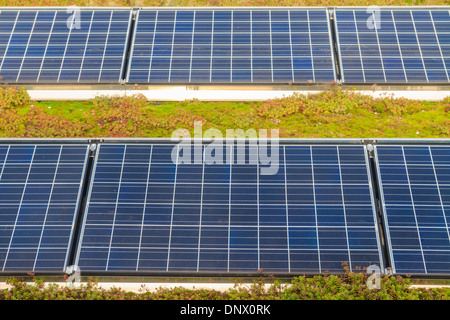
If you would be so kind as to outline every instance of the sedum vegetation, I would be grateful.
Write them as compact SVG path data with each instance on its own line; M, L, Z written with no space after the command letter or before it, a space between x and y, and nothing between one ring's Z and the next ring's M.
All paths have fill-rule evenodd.
M96 281L90 281L86 284L75 286L60 286L56 284L45 284L43 280L35 278L32 283L27 283L15 278L8 279L7 284L11 287L0 291L0 300L450 300L450 288L446 287L426 289L426 288L411 287L411 281L408 277L392 276L385 276L381 278L380 289L371 289L367 287L368 274L362 272L354 273L344 266L344 273L340 275L318 275L310 277L302 276L293 277L289 283L284 283L272 277L265 278L261 277L249 285L238 283L232 288L225 291L221 291L209 289L189 289L181 287L170 288L162 288L152 291L146 290L144 286L137 292L131 292L123 290L119 286L108 289L101 288Z
M202 122L203 132L210 128L218 129L225 136L227 129L242 129L246 131L250 129L279 129L279 136L285 138L400 138L445 138L450 136L450 97L438 102L432 102L395 98L389 96L376 98L338 87L307 96L298 94L283 98L269 100L262 102L218 102L190 101L157 103L149 101L142 95L133 95L126 97L98 97L89 101L31 101L25 89L10 88L0 88L0 137L55 138L94 137L171 137L173 132L179 128L187 129L193 134L195 122Z

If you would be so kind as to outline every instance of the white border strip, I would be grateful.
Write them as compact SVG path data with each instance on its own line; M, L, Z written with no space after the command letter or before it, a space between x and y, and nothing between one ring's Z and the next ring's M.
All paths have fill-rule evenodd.
M193 90L184 86L159 89L147 90L135 90L131 89L123 90L37 90L32 89L27 91L32 100L63 101L67 100L80 101L92 99L98 96L129 96L135 94L143 94L148 100L155 101L182 101L195 99L206 101L262 101L290 96L296 93L306 95L319 93L321 90L217 90ZM418 90L382 90L378 91L368 90L355 90L354 92L371 96L375 98L391 96L395 98L406 98L414 100L439 101L450 96L450 87L443 90Z

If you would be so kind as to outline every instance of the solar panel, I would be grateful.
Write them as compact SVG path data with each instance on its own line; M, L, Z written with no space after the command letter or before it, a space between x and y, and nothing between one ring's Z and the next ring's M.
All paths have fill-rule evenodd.
M341 80L345 83L439 83L446 84L450 82L450 15L447 9L372 8L338 9L314 8L254 8L227 9L223 8L171 9L74 9L70 7L64 9L0 9L0 82L16 83L119 83L125 74L128 83L327 83L337 80L334 52L336 46ZM329 12L333 12L335 33L330 24ZM128 45L131 40L131 51L128 58ZM134 12L136 17L131 31Z
M159 273L174 272L251 273L260 270L273 273L320 272L343 272L342 262L348 262L352 271L373 264L383 268L383 263L367 155L365 146L347 146L281 145L269 150L272 161L267 162L257 159L267 159L265 149L254 145L200 146L200 161L185 161L196 158L197 147L169 144L100 144L97 150L75 261L82 271L113 272L118 271ZM215 159L210 161L208 155Z
M131 10L74 9L70 7L66 9L18 10L0 10L0 70L1 82L14 83L109 83L118 83L122 77L129 30L131 23Z
M84 178L85 168L89 150L87 146L77 145L55 145L0 145L0 271L5 272L63 271L66 265L73 235L76 216L81 194L81 186Z
M375 152L387 240L390 248L390 260L394 272L405 274L450 274L450 235L449 231L450 215L450 146L375 146Z
M320 83L336 80L328 13L326 9L226 9L201 9L157 10L143 8L137 13L127 81L133 83L289 83L305 83L309 82Z
M368 9L335 9L335 24L337 39L337 44L343 83L450 83L450 14L448 9L416 9L412 10L402 9L389 9L368 7Z

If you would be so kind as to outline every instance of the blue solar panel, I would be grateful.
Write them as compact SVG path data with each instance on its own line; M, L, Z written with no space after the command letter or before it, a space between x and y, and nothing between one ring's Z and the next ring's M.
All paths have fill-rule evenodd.
M89 151L87 146L73 145L0 145L0 271L6 272L17 271L23 272L44 271L58 271L62 272L67 264L83 182L86 163Z
M220 10L166 10L142 9L137 13L134 36L127 81L133 83L250 83L329 82L336 80L328 14L325 9L259 10Z
M0 10L0 70L1 82L14 83L75 83L79 82L88 83L119 82L122 76L129 30L131 22L131 10L104 10L100 9L90 10L76 10L70 7L65 10L54 10L50 9L36 10Z
M367 9L335 9L335 24L337 36L337 44L343 83L450 83L450 14L448 10L434 9L430 10L420 9L409 10L399 9L386 9L382 8L376 11L372 8Z
M353 9L300 8L254 9L148 9L81 9L75 13L69 9L5 9L0 11L0 73L2 83L118 83L126 73L126 81L133 83L327 83L338 80L335 69L334 48L339 56L340 80L346 83L450 83L450 16L447 9L386 9L361 8ZM334 40L329 15L333 12L336 41ZM130 29L134 12L136 16L133 30ZM128 58L128 43L132 46ZM70 23L75 16L75 23Z
M450 146L385 146L375 146L375 151L386 234L390 250L390 259L394 272L405 274L449 274L450 268Z
M269 164L254 159L262 159L263 149L252 146L221 146L214 149L215 162L186 163L185 159L194 159L195 148L183 146L158 144L128 144L124 145L100 144L97 150L75 262L84 271L194 272L246 273L261 270L274 273L321 272L342 272L342 262L348 262L352 271L373 264L383 266L369 167L365 146L309 146L281 145L272 150L273 161ZM200 151L208 155L212 146L202 146ZM272 164L276 169L269 174L265 172Z

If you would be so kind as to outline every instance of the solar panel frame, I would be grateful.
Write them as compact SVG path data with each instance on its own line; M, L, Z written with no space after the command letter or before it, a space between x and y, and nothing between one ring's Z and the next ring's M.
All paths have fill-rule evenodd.
M365 8L357 7L341 8L337 7L334 11L334 26L336 38L336 45L339 64L341 81L350 84L379 83L390 84L448 84L450 80L450 74L449 55L444 54L441 38L446 32L441 33L437 30L434 15L443 12L448 12L448 8L442 7L427 7L421 8L403 7L383 7L375 8L369 7ZM380 35L385 36L384 31L380 34L377 27L374 28L377 41L373 46L378 47L378 54L362 55L362 48L366 45L360 43L359 35L370 31L366 25L366 29L360 24L368 24L368 19L376 20L375 12L380 15L380 21L374 22L386 27L385 15L391 13L393 33L397 39L386 40L388 44L393 43L397 48L398 53L390 57L385 55L382 51L387 49L385 44L380 44ZM353 45L358 48L359 58L350 54L346 63L343 62L343 45L340 39L346 31L340 31L338 14L353 12L354 31L349 31L355 33L357 42ZM430 38L419 37L422 33L417 32L417 23L426 24L419 19L415 21L414 16L424 12L428 12L433 29L430 33L436 39L437 45L435 49L439 50L438 56L430 56L431 51L425 55L422 52L422 48L432 48L432 44L426 43ZM417 49L420 54L415 60L420 60L421 67L416 67L409 68L406 63L414 60L413 49L409 39L402 40L398 37L408 33L414 35ZM414 30L407 31L403 30L399 31L397 27L407 23L406 20L400 22L395 20L394 14L409 13ZM365 60L371 59L379 58L381 65L371 68L364 68ZM366 77L365 70L380 73L372 79L367 79L370 75ZM366 21L361 21L356 17L356 13L361 14L368 13ZM439 60L443 64L438 67L433 66L433 60ZM361 64L358 68L348 69L345 65ZM361 74L350 79L350 74L353 70ZM443 69L444 73L440 75L440 79L432 79L438 75ZM450 48L445 47L448 53ZM362 27L362 32L358 29ZM373 14L371 18L369 13ZM423 74L419 75L422 70Z
M69 144L31 144L27 142L22 144L1 144L0 147L7 147L7 152L1 163L0 179L4 179L0 185L2 189L11 191L16 184L21 195L20 202L11 199L11 192L1 197L0 206L4 215L0 225L0 230L6 231L2 235L0 274L10 274L30 272L55 273L63 273L69 262L82 195L89 156L89 145L73 143ZM33 152L29 161L19 158L7 160L12 148L21 149L33 148ZM51 159L50 154L35 152L39 149L55 149L59 148L57 159ZM21 167L28 166L26 177L19 178L13 167ZM48 246L53 237L58 241L58 247ZM74 163L68 158L72 156L73 151L78 158ZM14 223L7 221L7 215L15 216ZM62 254L63 250L66 257L55 257L54 254ZM49 181L41 176L51 175L53 176ZM24 256L28 250L33 259ZM21 263L26 266L15 265L20 260L25 260ZM41 200L40 192L44 195L45 201ZM34 243L37 235L39 239L38 244ZM32 269L28 262L34 261ZM10 259L13 254L18 256L14 259ZM5 182L5 175L9 176L8 181ZM51 212L58 208L58 213ZM70 210L63 213L59 210ZM48 190L48 200L45 199ZM72 186L69 190L63 189ZM85 148L84 154L80 153ZM6 169L7 164L11 169ZM23 183L23 189L19 190ZM7 171L12 170L8 175ZM71 199L67 198L68 193ZM5 247L6 242L10 243Z
M123 79L127 51L130 39L129 35L131 26L133 10L126 8L52 8L8 8L0 10L0 16L13 12L17 12L9 39L1 53L0 72L4 78L1 82L12 83L121 83ZM15 27L20 20L20 14L25 15L34 14L31 29L19 29ZM20 36L22 33L28 40L20 46L23 50L16 53L12 52L11 39ZM5 66L5 61L11 61L9 65ZM126 23L126 29L122 29ZM71 22L72 28L68 27ZM107 18L105 14L110 14ZM80 20L78 24L77 16Z
M132 227L126 227L127 225L136 227L140 228L140 233L139 248L127 247L123 245L125 244L120 245L120 241L116 247L113 251L113 255L115 255L115 258L118 259L117 256L119 253L119 256L122 255L122 259L125 255L125 252L133 256L133 258L130 257L131 260L134 261L134 268L133 266L129 266L129 268L121 269L114 269L114 266L111 267L111 269L108 269L109 255L110 257L113 241L117 241L112 239L114 238L113 237L110 228L114 228L114 224L115 220L112 224L108 223L106 225L102 224L101 220L97 221L97 230L95 227L92 229L92 226L96 224L94 220L90 222L91 226L91 230L88 234L86 229L88 224L87 221L90 210L90 206L91 204L94 211L93 212L98 212L94 209L97 208L93 205L95 201L93 202L91 198L93 194L93 188L95 188L94 185L96 183L95 179L96 175L96 170L99 169L99 156L101 152L101 146L105 146L105 144L100 144L99 147L100 147L96 155L93 167L91 183L89 187L89 191L87 195L87 199L86 206L83 217L83 220L81 228L80 235L77 247L77 251L75 260L75 264L76 264L86 273L99 273L101 274L106 273L110 274L128 272L128 273L137 274L141 273L146 274L169 274L173 273L182 274L188 274L192 273L201 274L210 274L208 273L217 274L219 273L224 274L238 274L255 273L257 269L254 269L251 273L249 268L246 272L244 267L240 267L244 269L239 270L239 267L232 268L230 270L230 257L227 258L228 266L224 270L224 266L215 271L210 269L199 268L200 258L199 260L200 248L198 245L194 250L193 248L189 249L189 245L188 243L186 248L186 244L183 245L182 243L187 241L187 238L183 238L183 242L179 242L177 237L174 238L177 243L179 247L174 247L173 252L175 254L179 255L180 253L184 251L187 255L190 251L192 255L197 256L196 265L195 266L193 265L186 267L186 265L179 267L182 269L173 269L173 265L169 268L169 259L164 260L166 264L162 267L153 270L151 269L146 269L138 266L143 262L139 260L139 254L138 252L138 256L137 261L133 254L133 250L137 250L141 252L142 240L143 242L142 232L144 232L144 228L146 228L146 230L147 234L149 229L153 225L157 226L158 225L157 220L158 222L160 218L156 217L156 219L153 223L147 219L149 219L147 213L142 215L142 220L138 223L137 221L136 224L132 223L131 225L128 222L124 225L120 226L120 223L118 226L120 231L117 232L124 232L128 229L130 233L128 235L132 234L133 232L137 235L134 236L139 238L137 230L131 231ZM265 219L267 219L263 213L260 213L257 215L258 221L249 224L244 222L246 221L242 219L242 225L239 226L235 224L233 229L233 225L231 222L230 209L233 204L232 205L232 197L236 199L235 196L240 194L239 190L235 190L235 191L232 195L231 189L229 189L228 193L228 199L223 198L225 199L222 200L225 205L225 206L230 207L225 211L227 211L226 215L228 215L228 234L226 239L228 239L227 242L230 241L230 232L234 233L234 237L237 237L241 239L241 240L246 239L241 237L246 237L253 232L255 232L259 230L266 231L270 229L275 230L277 229L276 225L268 226L264 227ZM104 251L106 249L104 248L96 253L92 252L94 259L98 257L101 254L106 255L108 256L108 260L106 263L106 268L105 266L101 267L102 263L101 260L99 266L95 267L96 262L88 262L88 265L86 265L86 262L88 258L82 258L86 261L82 262L80 257L82 253L84 245L85 237L89 238L89 239L85 241L95 241L88 237L90 237L93 231L98 237L98 234L102 234L102 239L106 241L108 241L104 239L108 239L109 244L108 249L107 247L108 252ZM377 215L374 204L374 197L373 190L372 181L370 178L371 173L369 169L368 170L369 166L368 158L366 150L364 145L364 157L365 157L364 162L364 167L366 168L368 176L367 174L366 178L368 179L367 189L368 187L368 197L370 192L370 203L372 204L370 209L372 218L370 219L373 219L372 225L366 227L371 229L371 233L373 230L374 239L376 240L377 246L377 250L376 248L378 259L378 260L380 260L373 263L380 264L380 267L383 271L384 265L384 258L382 252L381 245L381 241L379 232L377 218L378 220ZM187 231L188 229L192 232L189 228L189 224L183 223L180 224L180 218L183 219L187 218L189 220L191 216L190 216L188 212L187 215L183 216L177 215L179 214L174 215L174 209L178 200L175 197L175 189L177 189L177 185L176 181L172 181L173 187L173 193L171 193L173 198L166 200L171 203L170 208L167 209L172 212L171 217L171 221L173 221L169 224L168 224L166 228L170 228L165 231L164 232L170 232L173 228L174 232L178 233L183 231L183 230ZM358 225L351 226L347 228L347 226L343 227L338 227L338 229L332 227L332 225L328 226L329 227L325 226L319 227L318 226L316 221L316 227L312 226L310 227L306 226L306 229L311 228L313 228L311 230L315 228L317 233L318 231L319 233L319 228L322 235L328 234L328 232L330 232L334 231L334 229L343 231L345 228L345 233L349 232L350 229L352 233L352 237L354 237L354 231L358 231ZM124 168L123 164L125 160L126 154L125 150L122 155L121 159L118 158L120 157L115 157L113 161L115 167L116 166L117 167L114 172L115 172L115 175L119 182L119 187L123 181L123 180L126 175L124 175ZM114 202L114 203L110 209L111 213L114 211L114 219L116 219L118 215L117 214L117 206L119 203L118 199L121 197L120 192L117 192L119 190L116 190L117 194L116 195L115 201L111 201L115 199L109 199L112 200L108 202L108 200L96 199L99 204L99 208L103 207L99 212L106 212L105 210L105 206ZM146 210L146 204L150 203L152 200L149 198L154 191L150 191L150 186L149 182L150 176L150 170L151 165L149 165L147 169L148 171L147 177L145 185L146 185L145 195L145 199L141 199L139 198L138 203L140 203L139 201L144 201L144 213ZM257 254L258 255L254 257L258 263L257 267L259 268L260 267L259 263L262 261L261 258L260 254L264 254L264 252L268 253L273 251L270 250L270 245L268 248L264 248L267 250L261 249L260 251L260 245L262 245L258 239L257 243L257 247L253 248L255 254ZM202 235L201 237L202 232L213 232L215 231L211 229L212 225L208 226L207 224L205 230L202 231L202 225L203 224L199 223L197 229L198 238L197 240L199 244L201 239L202 241ZM207 185L206 184L204 178L205 180L205 162L204 162L200 165L199 166L199 171L203 166L201 177L201 182L196 183L201 185L201 189L203 190L203 186ZM148 145L146 144L137 144L141 146L145 145L149 146L150 145L153 151L153 146L162 146L164 145L172 147L174 146L173 144L157 143L152 143ZM208 197L205 193L201 192L201 197L200 206L204 205L205 207L207 206L211 206L207 203L209 202L204 202L206 198L204 200L203 196ZM358 249L350 249L348 241L348 237L347 239L347 245L346 243L347 249L347 254L358 252ZM257 187L255 191L257 193L253 194L256 196L257 202L260 199L258 195L259 192L266 192L258 187ZM322 265L319 261L319 268L324 268L320 270L316 270L315 272L322 272L326 270L326 264ZM122 147L129 146L136 146L136 144L114 144L108 146L124 146ZM306 231L299 225L293 224L294 228L298 233L301 230ZM323 254L327 253L330 254L334 251L327 250L326 244L324 244L324 247L322 253ZM270 201L274 201L269 198L268 198L264 201L275 209L276 205L274 204L270 204ZM257 209L258 207L258 211L263 209L264 205L258 202L255 205ZM280 187L281 188L285 190L282 192L285 192L287 187L287 181L285 180ZM193 204L198 202L194 199L192 199L188 197L183 201L187 201ZM164 254L163 251L165 250L159 251L155 249L154 248L154 252L152 254L156 255L160 254ZM161 186L162 186L160 182L158 185L157 183L153 189L154 190L160 190ZM301 251L295 250L295 246L292 253L288 254L289 258L291 254L295 254L293 253L301 254ZM170 251L172 247L169 242L168 251L169 249L169 251L165 253L169 258L170 256ZM285 211L288 205L288 202L284 202L286 203L281 203L281 206L283 206ZM247 249L246 250L248 251L243 251L244 253L247 252L247 254L251 254L251 252L249 248L244 248L244 246L241 250ZM285 226L280 228L284 228L285 232L289 232L289 225ZM232 184L229 182L225 183L227 184L228 188L232 188ZM217 198L215 204L213 203L217 208L218 205L219 207L221 202L217 203ZM283 274L290 273L285 270L278 273ZM179 221L178 225L174 223L173 222L175 218ZM246 203L251 206L251 202L247 202L249 201L249 199L245 199ZM266 187L274 186L274 183L269 183ZM294 264L292 267L292 271L294 272L295 272L296 268ZM319 206L324 204L325 203L326 204L326 200L319 200L321 201L325 201L325 202L318 204ZM208 251L208 248L203 248L202 250L202 254L206 254L203 252L204 250ZM291 271L291 269L290 260L288 264L289 271ZM108 184L108 180L104 180L104 185L108 185ZM228 251L230 255L230 243L228 243ZM234 164L234 162L232 162L229 169L231 173L231 168ZM183 181L188 181L187 178L181 178L181 175L179 179L183 179ZM284 180L285 178L286 180L286 172L283 168L284 174ZM344 198L342 198L344 208L345 207L345 205L346 207ZM238 251L234 253L234 257L236 257L236 253L241 252L238 248ZM150 159L152 159L153 161L152 154L150 150L150 152ZM343 192L342 188L344 187L341 182L341 191L339 192ZM221 237L217 238L217 234L213 236L212 237L214 238L221 239L219 238ZM238 214L234 219L240 219ZM163 232L161 228L165 228L160 226L160 230L159 232ZM350 268L352 268L351 264L352 260L350 258ZM345 211L345 208L344 209L344 220L346 215ZM203 218L206 219L210 219L205 215ZM216 228L215 232L219 232L220 230ZM290 235L286 238L288 242L289 240ZM183 246L185 246L185 250L184 248L183 251L179 251L183 248ZM203 219L202 218L201 212L200 215L199 219ZM320 250L320 244L317 248L317 250ZM268 258L270 256L264 255L262 256ZM133 205L132 200L129 204L129 205ZM246 196L247 198L252 195L249 194ZM264 237L264 238L267 243L267 239L270 239ZM146 249L145 254L149 254ZM191 183L190 188L194 187ZM103 232L107 232L106 233L103 237ZM168 241L173 238L170 236ZM91 246L95 247L95 243L93 246L91 242ZM89 267L90 263L94 264ZM157 163L153 163L153 165L157 165ZM174 175L175 179L176 179L177 175ZM247 182L243 182L245 186ZM286 198L289 194L285 194ZM316 210L316 215L317 218L317 207ZM176 168L174 169L175 168L171 169L176 171ZM245 197L240 200L238 200L238 202L245 198ZM341 171L341 178L343 173ZM260 235L259 231L256 233ZM104 237L105 236L108 238L103 239ZM356 238L352 240L355 242ZM241 207L243 203L244 202L241 202ZM336 148L338 147L336 146L332 146ZM177 167L176 163L174 167ZM120 171L118 168L120 165ZM346 189L349 186L345 186ZM97 217L101 217L98 215L97 213ZM289 253L289 248L285 249L288 250ZM326 255L322 256L326 258ZM310 272L314 274L314 271ZM319 235L317 234L316 233L316 237ZM258 181L254 183L259 183ZM188 227L183 227L185 225ZM100 260L104 258L99 258ZM171 263L175 260L170 260L172 261ZM110 182L109 182L110 185L112 183ZM220 185L220 182L217 183ZM270 189L271 188L267 189L269 191ZM216 248L217 250L222 251L220 250ZM200 179L200 175L198 178ZM260 185L262 184L258 184L256 185ZM263 219L262 221L259 219ZM163 222L159 222L160 224ZM318 240L319 238L315 238ZM275 240L271 240L269 241L273 241ZM144 248L143 250L142 252L144 252ZM193 259L191 262L193 263ZM304 271L306 270L302 270L302 272ZM231 175L230 178L228 179L231 179ZM277 252L279 251L274 250ZM181 166L178 167L181 168ZM104 214L103 217L105 217ZM163 225L165 225L164 222ZM145 236L148 237L148 235ZM284 146L283 149L284 151ZM244 181L246 180L241 180ZM182 183L184 182L179 182ZM295 207L295 202L294 205ZM236 203L235 206L237 205ZM269 221L271 220L266 220ZM259 240L259 235L258 238Z
M133 34L126 80L129 83L197 83L220 84L229 83L234 84L257 83L328 83L336 80L336 68L328 9L319 7L314 9L296 8L272 8L268 9L254 8L197 8L183 9L177 8L163 9L165 8L142 9L137 12ZM294 33L291 29L293 22L291 12L295 13L305 11L308 19L308 34L314 34L319 33L321 29L312 31L311 27L314 21L311 23L309 12L322 12L326 14L326 23L327 31L322 32L327 35L329 56L323 55L319 52L325 49L326 44L312 44L309 38L309 56L312 68L303 70L301 65L295 66L299 64L302 57L294 53L295 49L302 46L293 44L292 34ZM184 68L176 71L186 71L183 79L172 81L172 63L174 59L174 45L177 21L176 12L186 13L193 12L192 28L189 52L184 63L189 64L189 69ZM159 60L160 53L155 51L158 22L158 12L165 13L175 11L172 28L172 41L167 44L167 54L162 54L170 59L162 63L170 66L160 69L154 69L156 74L160 73L162 80L152 80L151 72L155 57ZM135 53L137 49L135 45L137 38L141 39L138 28L141 28L139 16L152 11L156 12L152 27L148 29L151 36L151 51L146 62L141 61L142 67L134 67L134 60L140 58ZM269 37L270 44L264 45L259 45L259 51L270 45L270 54L255 56L253 53L258 45L253 40L254 31L252 26L259 21L253 19L253 12L260 13L268 13ZM284 43L285 49L290 51L288 56L283 55L283 45L272 44L272 34L279 31L272 31L272 26L276 23L271 20L272 13L288 12L288 29L283 31L289 34L289 43ZM205 52L197 56L194 52L200 53L194 42L203 31L195 32L196 24L195 17L198 13L211 13L210 43L205 42ZM223 14L230 12L230 30L215 31L215 12ZM250 16L248 33L235 32L236 26L245 22L233 20L234 14L241 16L248 12ZM255 58L263 64L263 59L270 59L270 67L263 69L254 68ZM234 36L239 36L249 33L250 43L234 43ZM230 36L229 43L223 38L224 44L216 43L215 36ZM313 68L314 59L321 63L321 67ZM311 72L311 77L307 79L301 73ZM290 59L290 67L282 66ZM201 63L198 69L193 67L196 62ZM274 61L278 63L281 68L274 68ZM329 63L329 68L323 67L324 63ZM222 64L223 69L215 68L215 63L219 68ZM206 61L206 57L210 57L208 65ZM237 49L244 50L239 54ZM250 50L250 53L244 53L245 50ZM270 78L266 70L271 72ZM198 24L203 23L208 20L203 20ZM262 78L258 80L258 73ZM223 23L221 19L217 24ZM275 69L278 73L273 75ZM239 55L234 55L235 50ZM248 66L242 70L242 66ZM311 19L315 19L312 14ZM274 53L274 49L279 50ZM329 58L328 62L324 60ZM276 57L281 54L280 58Z
M432 150L441 148L450 151L450 146L443 144L428 144L424 141L424 144L382 144L374 146L374 157L376 165L378 187L380 192L381 212L383 219L383 224L388 250L390 265L394 273L398 274L446 276L450 274L450 269L444 267L450 265L450 220L448 215L450 204L442 199L441 187L449 188L447 183L441 184L440 180L450 171L450 163L448 159L437 165L438 160ZM401 149L402 156L393 155L392 161L380 161L380 152L381 148ZM429 154L416 163L407 161L406 151L412 151L416 150L428 151ZM416 192L416 188L430 189L434 195L434 202L440 202L437 204L422 204L426 200L420 198L421 194ZM380 167L403 167L401 174L397 172L387 182L382 180L393 174ZM406 189L394 202L392 198L392 191L387 188L395 189L400 192ZM445 236L439 235L439 231L447 236L447 244L432 243L433 239L445 241ZM405 234L400 238L394 234L403 228ZM425 239L425 246L422 236L426 229L430 238ZM420 172L419 168L426 169L431 167L433 172ZM389 213L395 208L399 210L397 219L394 213ZM440 263L445 265L438 270L433 264ZM418 182L411 182L412 178L417 179L426 179ZM437 168L447 170L438 174ZM417 215L417 211L421 211L422 216ZM431 194L426 199L431 201ZM426 178L431 176L432 182ZM432 217L438 217L433 222ZM436 255L433 261L433 251ZM427 217L431 213L435 214ZM411 233L406 233L409 229ZM426 209L426 213L422 211ZM402 239L401 243L398 239Z

